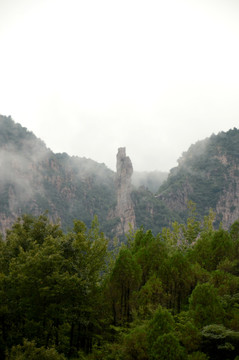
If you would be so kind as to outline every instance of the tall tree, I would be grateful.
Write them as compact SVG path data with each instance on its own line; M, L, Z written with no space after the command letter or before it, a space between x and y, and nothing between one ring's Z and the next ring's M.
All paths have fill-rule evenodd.
M133 291L138 289L141 281L141 271L140 267L137 263L130 250L126 248L120 249L120 251L115 263L110 280L109 284L109 288L111 296L112 307L113 315L113 321L115 325L117 324L124 325L128 323L131 319L132 315L132 311L131 302Z

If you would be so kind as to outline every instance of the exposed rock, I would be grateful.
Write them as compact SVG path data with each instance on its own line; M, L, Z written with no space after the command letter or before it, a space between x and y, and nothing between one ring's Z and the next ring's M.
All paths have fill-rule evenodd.
M231 162L228 170L225 174L225 183L227 184L227 188L224 188L222 192L219 200L216 207L216 213L221 214L222 218L221 220L224 228L228 229L232 223L239 219L239 175L238 177L239 169L239 165ZM224 156L224 163L229 163L229 159Z
M126 148L119 148L117 156L117 174L103 165L89 159L70 156L66 154L55 154L30 132L9 118L0 115L0 232L4 234L17 218L25 213L37 216L48 210L49 217L54 221L60 220L64 230L71 227L74 219L80 219L89 227L95 215L98 216L102 231L111 239L116 235L120 238L132 228L143 226L147 229L151 229L155 235L176 220L181 223L186 221L188 214L187 204L189 200L195 202L199 220L206 216L211 207L216 213L215 226L219 226L220 222L227 228L239 217L239 130L235 129L212 136L191 146L187 152L183 153L178 166L171 170L167 179L162 183L160 173L144 173L138 174L138 183L133 176L133 167L130 159L126 154ZM134 185L131 190L131 180Z
M129 231L130 227L134 229L136 226L136 222L134 209L133 204L131 197L131 179L133 172L133 167L130 158L126 154L126 150L124 147L118 148L117 159L116 185L117 191L117 204L115 214L115 216L119 218L121 222L117 226L117 235L121 235L126 233Z
M11 227L18 217L27 214L38 216L47 210L49 219L55 222L61 221L63 230L70 228L73 224L74 219L81 219L89 228L95 215L97 215L102 229L106 233L110 227L107 223L107 217L109 210L115 207L116 201L116 193L114 181L115 174L103 164L98 163L92 160L78 157L71 157L66 154L55 154L46 147L44 143L33 134L11 119L0 115L0 229L0 233L6 234L6 229Z
M166 197L163 192L155 196L159 199L163 201L166 206L170 209L174 211L179 211L181 212L187 210L188 202L190 198L190 194L194 191L191 185L188 181L185 181L185 182L182 186L177 189L177 192L174 192L168 193Z
M157 198L163 202L169 209L177 212L184 222L189 214L186 207L189 200L193 201L196 205L197 211L201 220L207 214L210 208L216 213L215 226L218 227L221 223L224 228L229 228L233 222L239 219L239 159L238 152L239 130L234 128L226 133L222 132L216 136L214 135L204 141L201 141L191 146L188 151L184 153L177 167L171 170L167 180L160 189Z

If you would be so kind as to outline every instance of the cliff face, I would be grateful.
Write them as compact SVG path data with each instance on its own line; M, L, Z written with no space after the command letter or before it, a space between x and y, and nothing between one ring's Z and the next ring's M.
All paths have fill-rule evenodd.
M180 186L177 190L178 191L170 191L165 194L164 195L164 191L155 197L162 201L165 205L166 206L173 211L180 212L186 211L187 209L187 204L190 198L190 195L193 191L191 184L186 180L185 179L185 183Z
M18 217L26 213L36 216L48 210L50 219L55 222L59 219L63 229L72 227L74 219L81 219L88 227L96 214L103 231L107 232L107 215L109 211L116 203L116 195L114 181L114 172L108 169L104 164L100 164L92 160L78 157L71 157L66 154L54 154L51 150L47 149L44 143L20 125L13 122L11 118L0 116L0 232L4 233Z
M196 204L198 214L200 218L208 214L210 207L216 214L216 219L215 224L217 227L221 221L224 228L229 228L232 223L239 219L239 130L234 128L226 133L222 132L217 135L213 135L209 138L192 145L187 152L185 152L179 161L178 167L172 169L168 178L164 185L160 187L158 197L169 209L174 210L185 220L187 216L187 202L190 200Z
M126 149L122 147L118 149L117 158L116 186L117 192L117 204L115 214L120 220L120 222L117 226L117 230L116 231L118 235L124 234L128 232L131 226L134 230L136 226L135 214L133 204L131 197L131 179L133 172L133 167L130 158L126 154Z
M221 221L226 229L239 218L239 130L235 129L212 136L191 146L182 156L177 167L171 170L167 179L160 187L157 193L152 192L144 186L136 187L132 190L131 183L133 172L133 167L130 159L126 154L126 148L119 148L117 156L117 170L116 174L105 166L92 160L78 157L71 157L66 154L54 154L51 150L47 149L44 143L33 134L14 122L9 118L0 115L0 232L4 233L18 217L26 213L37 216L47 210L50 218L54 221L60 220L63 230L71 227L74 219L81 219L87 226L91 225L94 215L98 216L101 229L108 236L112 238L116 235L120 237L129 231L130 227L134 228L142 226L146 229L151 229L155 235L174 221L184 222L188 216L187 205L189 199L195 203L199 219L208 214L210 208L216 212L216 227Z
M216 206L216 213L221 215L221 220L225 228L229 228L232 223L239 219L239 164L223 156L220 160L227 166L227 170L224 175L225 179L225 184L228 184L222 191L219 199Z

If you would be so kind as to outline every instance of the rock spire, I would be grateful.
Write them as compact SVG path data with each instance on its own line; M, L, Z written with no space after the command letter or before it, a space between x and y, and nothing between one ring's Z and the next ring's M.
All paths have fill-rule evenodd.
M133 204L131 197L131 179L133 172L133 167L130 158L126 154L126 147L119 147L117 155L117 166L116 179L117 195L117 199L116 216L119 217L120 221L117 228L117 233L120 235L128 232L131 226L134 229L136 226L136 222L134 209Z

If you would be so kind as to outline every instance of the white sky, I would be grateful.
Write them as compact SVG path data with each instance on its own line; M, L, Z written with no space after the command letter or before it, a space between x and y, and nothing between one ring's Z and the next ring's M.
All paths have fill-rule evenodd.
M0 114L11 115L14 120L35 133L55 152L66 152L71 155L84 156L105 164L115 170L117 148L125 145L135 170L168 170L177 165L177 160L191 144L212 134L239 126L239 0L52 0L0 0Z

